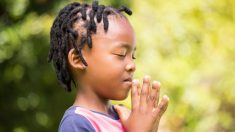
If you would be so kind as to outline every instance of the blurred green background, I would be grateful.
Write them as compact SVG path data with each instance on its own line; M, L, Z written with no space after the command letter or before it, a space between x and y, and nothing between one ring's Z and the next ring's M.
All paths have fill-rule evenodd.
M114 6L125 5L129 6L133 11L133 15L128 17L132 24L136 32L137 38L137 58L136 63L137 67L135 78L141 79L146 74L150 75L153 80L159 80L162 84L161 95L166 94L170 97L170 105L160 124L159 131L166 132L235 132L235 19L235 0L229 0L132 0L103 0L99 3L106 4L110 4ZM51 64L46 63L49 46L49 36L50 28L55 17L59 10L71 1L67 0L1 0L0 3L0 132L36 132L57 131L60 120L65 110L72 105L75 93L75 88L71 94L66 92L59 86ZM124 101L115 103L123 103L127 106L131 106L129 98Z

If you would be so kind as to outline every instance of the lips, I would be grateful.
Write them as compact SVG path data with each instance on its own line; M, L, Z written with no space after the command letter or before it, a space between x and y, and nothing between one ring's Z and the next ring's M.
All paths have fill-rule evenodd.
M132 79L133 81L132 77L129 77L124 80L123 81L124 86L125 84L125 88L130 89L130 88L132 84Z
M132 82L133 79L130 77L126 79L125 78L124 82Z

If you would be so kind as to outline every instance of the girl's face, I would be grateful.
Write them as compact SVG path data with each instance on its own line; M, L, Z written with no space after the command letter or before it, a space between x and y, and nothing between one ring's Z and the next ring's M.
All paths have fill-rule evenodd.
M83 50L83 54L84 58L88 64L88 67L86 67L82 82L86 86L90 87L97 95L105 99L121 100L127 97L130 86L131 88L133 74L135 70L134 53L136 48L135 39L135 34L132 27L128 21L124 18L117 16L109 16L109 27L107 33L105 33L102 24L97 24L97 33L92 35L92 49L89 49L86 45Z

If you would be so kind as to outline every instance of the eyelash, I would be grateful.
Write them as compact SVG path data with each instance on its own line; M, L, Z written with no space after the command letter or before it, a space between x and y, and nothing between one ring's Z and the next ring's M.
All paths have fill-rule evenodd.
M114 55L116 55L123 58L124 57L126 57L126 55L116 54ZM136 59L136 57L132 56L132 59Z

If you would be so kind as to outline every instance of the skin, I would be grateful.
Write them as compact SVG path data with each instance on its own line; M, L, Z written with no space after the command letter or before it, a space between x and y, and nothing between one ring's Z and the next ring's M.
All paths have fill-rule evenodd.
M168 97L164 97L158 106L160 84L157 82L153 82L152 88L150 88L150 79L147 75L144 79L142 89L137 80L132 80L134 72L136 68L134 61L134 53L136 48L134 31L130 23L126 18L119 16L109 16L109 27L107 33L104 32L102 22L97 25L97 33L92 35L93 48L89 49L86 44L82 51L84 58L88 64L87 68L81 61L73 48L69 51L68 58L70 69L76 82L78 82L79 86L74 104L75 106L79 106L109 115L108 108L110 107L109 100L122 100L126 98L130 89L131 89L132 101L132 110L130 111L124 107L114 106L119 115L121 122L127 131L144 132L148 132L153 130L157 130L160 119L167 107L168 103Z

